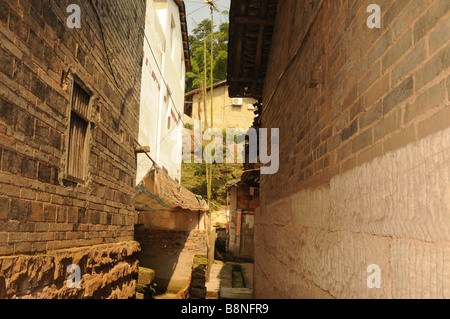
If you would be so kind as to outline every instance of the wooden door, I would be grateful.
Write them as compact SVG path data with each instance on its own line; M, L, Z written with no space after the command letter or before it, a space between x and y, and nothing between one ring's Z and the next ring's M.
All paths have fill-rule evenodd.
M241 237L240 254L241 256L253 259L254 253L254 211L243 211L242 217L241 232Z

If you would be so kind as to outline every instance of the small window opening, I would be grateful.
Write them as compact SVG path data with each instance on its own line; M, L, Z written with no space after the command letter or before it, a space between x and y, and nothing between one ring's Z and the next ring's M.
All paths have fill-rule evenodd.
M69 139L68 149L67 172L67 177L78 182L82 182L85 181L87 173L87 158L88 142L87 138L89 125L88 117L89 113L89 104L91 96L74 81L70 118Z

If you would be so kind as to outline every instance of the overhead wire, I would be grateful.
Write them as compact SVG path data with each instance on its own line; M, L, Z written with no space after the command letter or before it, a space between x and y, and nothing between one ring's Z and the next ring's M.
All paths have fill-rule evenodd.
M101 18L97 9L92 0L88 0L95 13L100 30L102 41L103 46L105 53L108 65L115 84L120 93L121 89L119 85L110 59L108 50L107 49L105 37ZM153 160L149 154L145 153L148 158L154 164L152 165L157 165L155 160ZM137 145L141 146L139 142L135 139L134 138L134 141Z
M98 21L99 26L102 40L103 47L105 52L107 62L109 67L115 84L119 92L121 89L119 85L110 59L108 50L107 49L105 37L101 18L97 9L92 0L89 0L89 2L94 11L95 14ZM168 87L166 80L165 80L152 48L147 37L144 29L141 26L139 30L143 31L143 34L151 51L159 72L163 80L166 87ZM157 144L156 149L172 132L172 130ZM152 159L148 153L145 153L148 158L152 161L155 166L156 161ZM182 117L179 113L177 109L175 108L176 113L183 123L184 124ZM171 96L170 97L172 102L174 106L176 105ZM135 138L135 142L140 145L138 141Z
M208 6L211 4L209 3L207 3L199 1L185 0L182 1L190 3L204 4ZM222 7L226 9L230 9L225 6L221 4L217 3L214 4ZM189 13L191 14L194 12Z
M108 50L107 49L105 37L101 19L98 11L92 0L89 0L89 2L92 7L97 18L100 30L103 46L105 53L107 61L109 67L115 84L118 90L121 89L119 85L110 59ZM152 55L162 80L166 88L169 87L167 82L164 76L155 54L148 38L145 32L145 28L140 27L140 28ZM174 126L158 143L155 148L158 148L164 141L167 137L171 135L173 131L178 127ZM183 117L179 112L176 107L174 107L179 119L185 128L186 125L183 118ZM158 163L147 153L145 153L147 158L151 160L154 165ZM187 16L194 13L199 10L209 6L207 2L204 6L188 14ZM169 98L173 105L173 106L177 106L173 98L169 93ZM139 142L135 139L136 143L141 146ZM196 2L194 1L185 1L188 2ZM196 142L194 139L194 143ZM222 7L226 8L225 6Z
M158 71L165 86L167 88L169 87L157 60L155 54L148 38L145 32L145 30L141 27L140 29L143 33L145 39L152 55L158 70ZM156 146L156 148L161 145L164 140L169 136L170 136L173 131L173 130L177 128L175 125L159 142ZM183 116L181 116L178 110L177 110L175 106L174 108L179 118L183 125L184 126L186 125L184 121ZM173 105L176 106L176 104L174 100L173 99L172 95L169 94L169 97Z
M193 11L186 15L186 17L202 9L207 7L207 5L205 5Z
M92 0L89 0L89 2L94 10L95 13L97 18L100 29L103 45L105 51L108 64L114 80L116 86L120 91L120 88L116 79L114 70L113 70L109 55L109 53L107 49L106 44L103 28L99 13L98 12L96 7L93 3Z
M159 74L160 74L166 88L168 87L167 81L166 80L159 65L152 47L148 38L143 28L140 28L146 40L148 46L150 50L156 65L158 69ZM156 147L156 148L161 145L164 140L169 136L170 136L173 131L176 127L174 127L165 135L163 139L160 140ZM181 121L184 127L186 127L186 123L185 123L183 118L179 113L177 109L175 108L176 111L180 121ZM174 106L176 105L171 95L169 95L170 98ZM195 142L197 142L194 138L194 146L200 146Z

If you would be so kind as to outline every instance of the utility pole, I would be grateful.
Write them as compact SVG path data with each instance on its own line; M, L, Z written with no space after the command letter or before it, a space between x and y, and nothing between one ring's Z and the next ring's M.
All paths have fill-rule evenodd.
M204 80L203 85L204 87L203 94L204 92L203 97L205 116L205 129L208 127L207 116L206 100L207 84L207 42L206 27L204 26L202 27L204 34Z
M213 116L213 108L214 110L213 102L214 94L213 96L214 89L213 85L214 85L213 69L214 49L214 14L215 6L212 0L205 0L210 4L211 14L211 50L210 55L211 79L211 89L210 87L211 95L211 101L210 116L211 118L210 123L211 133L214 126L213 121L214 117ZM214 163L210 163L209 169L208 192L208 202L211 208L212 186L213 164Z
M206 104L207 82L207 45L206 40L207 42L206 27L204 26L202 27L204 34L204 77L203 88L204 86L203 95L203 102L205 113L205 128L206 130L208 126L207 121L207 109ZM210 183L209 172L209 167L207 161L205 162L206 168L207 192L208 204L210 208L211 206L211 202L210 204L211 196L211 188L209 187Z
M209 220L208 225L208 241L207 245L208 251L208 264L206 272L206 281L209 282L210 272L210 267L212 264L214 257L214 251L215 231L214 236L212 235L211 224L212 192L212 173L213 163L209 163L209 173L207 165L207 173L208 195L208 202L210 210ZM213 74L214 34L214 23L213 19L215 6L213 2L215 0L205 0L205 3L209 3L211 10L211 49L210 56L211 78L211 107L210 109L211 115L210 127L212 132L213 126L213 91L214 79ZM206 62L205 64L205 71L206 69ZM206 97L206 93L204 96Z

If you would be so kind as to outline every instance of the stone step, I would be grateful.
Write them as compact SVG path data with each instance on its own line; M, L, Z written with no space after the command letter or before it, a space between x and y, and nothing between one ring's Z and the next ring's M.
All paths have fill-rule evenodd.
M222 299L253 299L253 290L249 288L238 288L222 287L220 290L220 294L219 298Z

